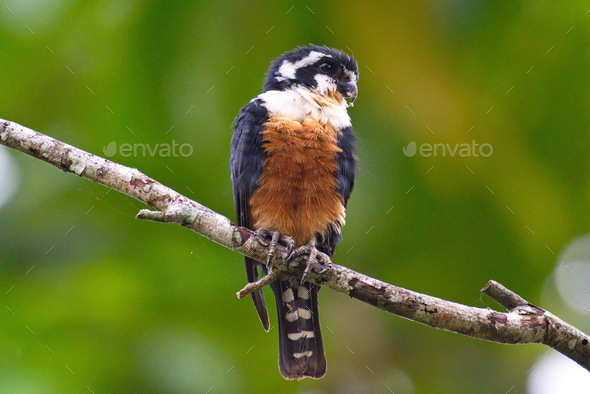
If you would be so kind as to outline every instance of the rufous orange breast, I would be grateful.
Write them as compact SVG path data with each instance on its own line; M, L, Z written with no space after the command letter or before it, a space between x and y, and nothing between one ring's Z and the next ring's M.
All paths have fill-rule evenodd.
M263 228L293 237L297 246L308 243L316 234L323 234L336 223L343 226L345 210L342 198L338 192L337 167L337 155L341 150L337 144L337 134L330 125L321 123L311 118L301 121L291 120L279 115L271 115L263 132L263 147L267 156L263 173L260 180L260 185L250 199L250 205L254 228Z

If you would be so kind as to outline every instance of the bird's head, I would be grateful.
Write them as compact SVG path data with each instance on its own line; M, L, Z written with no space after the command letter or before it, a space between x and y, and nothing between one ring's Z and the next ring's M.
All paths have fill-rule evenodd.
M359 75L357 64L353 57L341 51L323 46L310 45L305 47L300 47L283 54L272 63L265 80L264 91L277 90L285 90L295 87L301 87L322 95L340 95L344 99L349 99L352 104L357 95L357 82Z

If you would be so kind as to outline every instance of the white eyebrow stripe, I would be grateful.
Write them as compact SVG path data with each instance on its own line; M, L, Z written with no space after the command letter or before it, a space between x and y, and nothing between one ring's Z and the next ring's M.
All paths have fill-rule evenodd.
M285 59L279 68L278 73L280 76L292 79L295 79L296 71L301 68L316 63L320 58L325 57L332 57L320 52L315 51L311 51L307 56L295 62L291 62Z

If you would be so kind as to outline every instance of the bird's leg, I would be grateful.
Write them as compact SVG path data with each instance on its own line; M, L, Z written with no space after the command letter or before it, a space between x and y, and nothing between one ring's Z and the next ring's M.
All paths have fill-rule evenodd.
M282 235L278 232L261 228L256 230L254 235L258 243L263 246L268 247L269 250L266 264L269 269L272 267L272 262L276 250L276 246L280 244L285 247L288 251L288 255L291 254L294 247L294 242L293 238L288 236Z
M316 242L313 238L309 243L294 250L289 256L287 261L289 265L302 256L306 255L308 256L305 269L303 274L301 282L304 282L311 271L319 275L322 275L328 271L331 263L329 258L326 254L319 252L315 246Z
M243 298L249 294L275 281L278 277L280 272L273 267L273 260L277 245L281 245L287 248L289 256L291 254L294 246L294 241L292 237L282 235L278 232L261 228L256 231L254 236L259 244L269 248L266 265L269 272L265 276L255 282L248 283L245 287L238 292L236 294L239 299Z

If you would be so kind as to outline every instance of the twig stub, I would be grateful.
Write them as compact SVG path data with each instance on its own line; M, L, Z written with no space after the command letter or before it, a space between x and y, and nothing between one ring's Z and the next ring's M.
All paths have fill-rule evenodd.
M482 292L509 310L511 310L520 306L531 305L530 303L520 296L494 280L490 280L486 285L481 291Z

